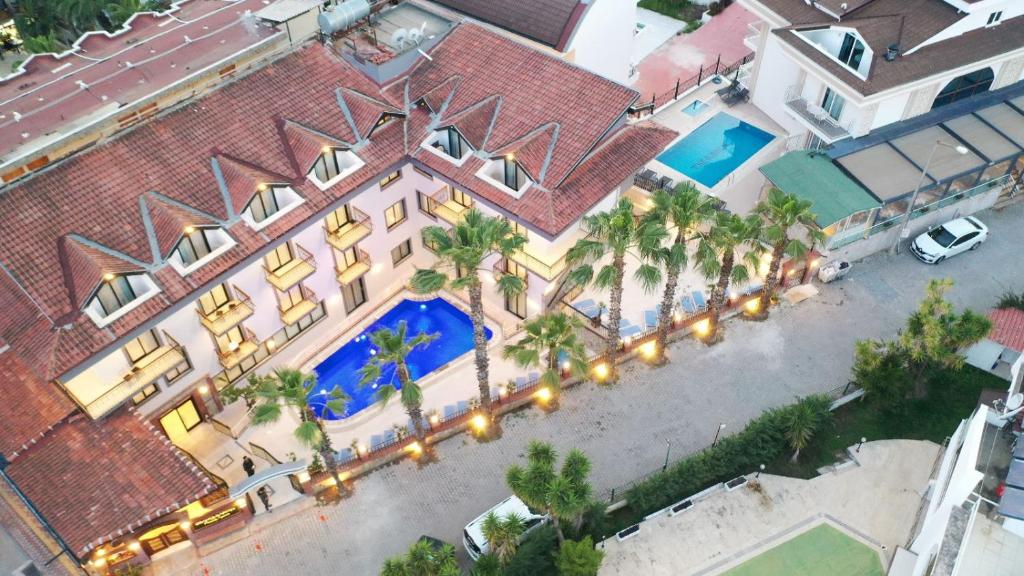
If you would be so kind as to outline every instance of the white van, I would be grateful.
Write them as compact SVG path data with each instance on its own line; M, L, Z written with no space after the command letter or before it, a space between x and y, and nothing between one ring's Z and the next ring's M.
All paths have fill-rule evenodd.
M500 518L504 519L512 514L516 514L524 520L525 529L520 539L521 541L529 533L548 522L548 515L540 514L530 509L522 500L513 495L496 505L479 516L464 528L464 545L469 555L474 561L489 551L489 546L482 533L482 524L489 513L493 512Z

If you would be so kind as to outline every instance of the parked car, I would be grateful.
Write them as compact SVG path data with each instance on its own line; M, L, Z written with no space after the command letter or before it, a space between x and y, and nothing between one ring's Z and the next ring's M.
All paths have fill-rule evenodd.
M464 545L470 557L475 561L482 555L488 552L489 546L483 535L482 528L483 523L488 514L493 512L499 517L503 519L515 514L524 520L525 529L519 541L533 531L548 522L548 517L531 509L520 499L513 495L496 505L479 516L466 526L464 530Z
M911 244L911 251L920 261L931 264L935 264L968 250L974 250L988 238L988 228L975 217L965 217L953 220L932 228L917 237Z

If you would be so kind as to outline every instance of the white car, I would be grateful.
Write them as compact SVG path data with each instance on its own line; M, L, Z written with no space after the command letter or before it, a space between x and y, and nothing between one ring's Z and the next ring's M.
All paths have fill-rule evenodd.
M500 518L504 519L514 513L524 520L525 529L519 541L523 540L529 533L547 523L548 519L547 515L540 514L532 510L520 499L513 495L498 504L482 514L464 528L464 545L469 555L474 561L489 551L489 546L482 532L482 525L487 515L493 511Z
M930 229L916 238L911 244L911 251L920 261L931 264L935 264L968 250L973 250L988 238L988 228L974 217L965 217L956 219Z

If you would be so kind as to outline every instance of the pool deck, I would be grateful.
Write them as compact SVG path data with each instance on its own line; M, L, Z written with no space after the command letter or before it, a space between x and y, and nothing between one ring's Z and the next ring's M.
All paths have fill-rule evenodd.
M611 536L599 545L606 554L599 576L643 574L650 576L705 575L720 574L823 522L829 523L880 553L883 566L887 566L897 546L906 544L928 484L933 465L941 450L935 443L909 440L888 440L866 443L855 454L857 464L807 480L761 474L756 490L752 483L730 492L720 489L696 501L692 508L675 517L662 514L643 523L638 534L622 542Z

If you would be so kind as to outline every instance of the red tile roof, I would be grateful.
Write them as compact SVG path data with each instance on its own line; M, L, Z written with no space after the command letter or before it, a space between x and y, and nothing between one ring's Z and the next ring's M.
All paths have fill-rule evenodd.
M350 148L354 143L354 139L344 141L338 138L306 127L297 122L286 120L281 123L281 129L288 144L295 164L294 169L297 174L306 174L322 154L325 147L340 148Z
M457 114L451 115L440 123L441 127L454 126L473 147L478 150L483 149L495 115L501 101L500 97L493 96L478 103Z
M178 243L187 227L218 226L217 220L196 210L184 208L156 194L146 195L146 202L157 243L158 253L163 257L168 257L171 251Z
M670 142L673 132L648 126L624 127L624 111L638 97L635 92L474 25L460 24L404 77L383 90L325 47L312 44L191 102L7 188L0 197L0 210L15 217L0 229L0 263L11 276L6 280L27 295L13 303L23 321L16 328L0 326L0 336L48 379L67 373L93 354L110 352L121 337L188 295L202 289L231 268L346 194L375 181L383 172L410 157L461 185L492 207L519 218L545 235L557 235ZM460 168L417 146L439 123L438 117L460 117L471 138L481 141L486 156L511 145L536 182L519 200L474 176L484 161L474 155ZM102 330L80 314L81 304L106 271L133 271L146 268L162 292ZM182 278L152 254L155 244L163 255L188 213L203 214L222 226L238 243L212 262ZM324 192L306 180L304 167L321 138L353 143L372 130L372 136L354 149L366 165ZM228 212L240 213L262 182L288 183L304 201L296 210L257 233ZM384 110L409 115L374 129L374 123ZM423 97L436 106L435 115L411 104ZM171 207L154 218L153 200ZM608 156L609 144L622 151L622 158ZM402 109L388 104L400 96ZM486 132L482 124L493 106Z
M1014 308L1005 308L992 311L988 316L992 323L992 328L989 334L990 339L1006 347L1019 352L1024 352L1024 311Z
M483 21L508 30L551 47L562 49L578 23L580 10L584 10L588 4L577 0L518 0L511 2L497 2L493 0L433 0L438 3Z
M81 557L93 548L202 497L217 488L211 480L164 436L130 409L122 409L105 420L95 422L79 412L56 424L35 443L11 460L6 472L75 553Z
M42 380L14 351L0 352L0 397L7 399L0 403L0 456L11 460L20 452L26 449L58 422L75 410L75 406L55 384ZM17 399L16 403L9 399Z

